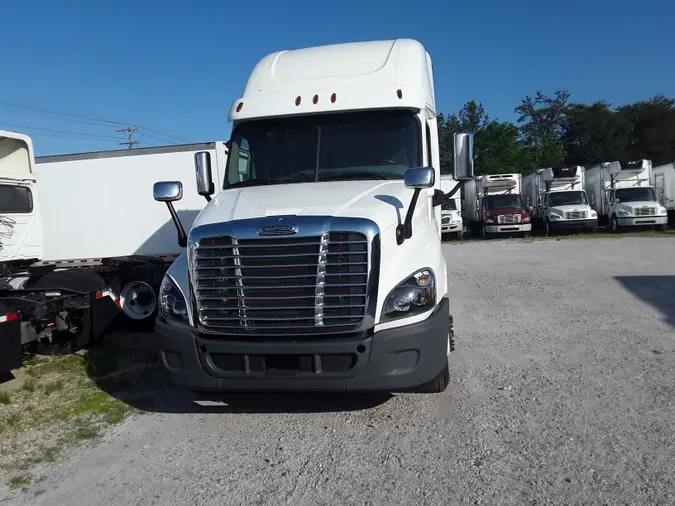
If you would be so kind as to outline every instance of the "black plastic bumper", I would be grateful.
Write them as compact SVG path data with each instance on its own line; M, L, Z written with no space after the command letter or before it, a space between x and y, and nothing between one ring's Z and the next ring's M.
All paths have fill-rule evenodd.
M598 227L598 219L589 219L587 220L571 220L549 221L550 226L552 230L556 231L561 230L590 230Z
M198 336L191 326L157 319L156 330L159 335L161 361L173 384L200 391L331 391L394 392L417 387L435 378L446 365L450 319L448 298L444 298L429 318L422 322L393 329L384 330L363 339L329 338L318 337L292 343L287 337L281 342L259 342L205 339Z

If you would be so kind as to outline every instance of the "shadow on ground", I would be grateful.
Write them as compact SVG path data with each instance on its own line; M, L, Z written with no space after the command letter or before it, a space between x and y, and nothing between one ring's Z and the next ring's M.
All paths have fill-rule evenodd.
M373 408L383 404L393 397L389 394L370 394L270 393L232 393L198 394L169 385L156 353L156 335L152 333L116 331L105 336L101 343L88 351L88 375L103 391L142 411L164 413L307 413L356 411Z
M635 296L652 306L663 314L667 323L675 328L675 275L646 275L642 276L616 276L615 279L627 290Z

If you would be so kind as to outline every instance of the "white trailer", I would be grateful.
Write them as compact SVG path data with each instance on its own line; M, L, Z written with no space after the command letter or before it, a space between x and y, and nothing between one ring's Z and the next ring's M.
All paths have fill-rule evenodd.
M478 176L464 185L462 213L464 222L473 235L479 235L485 237L493 235L524 235L531 231L531 220L521 196L522 180L522 174L518 173L511 174L495 174Z
M188 233L188 249L169 268L160 292L160 314L156 321L161 360L173 383L195 390L397 391L440 392L449 386L449 356L454 348L454 330L449 300L448 274L441 241L441 206L446 196L441 187L437 116L431 58L421 43L406 39L350 43L275 52L262 58L252 71L241 96L233 102L229 116L233 124L224 188L203 210ZM454 180L463 181L473 178L472 134L454 134ZM210 158L207 152L197 157L198 192L208 198L212 192ZM182 197L181 183L158 180L153 191L154 199L171 204Z
M656 192L657 201L666 208L668 215L668 222L671 227L675 227L675 163L668 163L670 164L661 165L653 168L652 173L652 184Z
M89 315L88 323L77 317L67 306L58 316L43 309L39 315L27 308L36 297L43 296L46 288L84 292L88 293L94 288L103 290L113 298L116 317L120 307L127 322L142 328L152 328L157 312L157 298L161 281L170 264L185 248L176 242L176 231L163 206L148 200L147 196L157 178L185 179L196 152L207 151L214 157L217 177L221 177L227 151L223 142L99 152L34 158L31 139L20 134L0 132L0 146L7 146L0 153L2 180L0 186L0 284L3 290L0 296L4 309L21 316L21 344L45 345L47 349L77 349L99 336L107 325L101 318ZM196 194L196 184L192 181L193 192L175 209L178 215L188 226L196 218L201 205ZM95 333L84 326L95 327Z
M598 214L599 222L603 224L609 224L612 231L617 232L623 227L655 227L659 229L666 229L668 220L666 208L657 202L655 190L651 185L652 177L652 164L650 160L642 159L641 160L621 162L617 161L600 163L586 170L585 179L585 187L591 206Z
M522 182L524 199L527 206L531 208L531 215L533 227L543 230L546 236L561 231L587 231L596 232L598 225L597 212L591 209L584 187L585 168L581 166L566 166L562 165L540 169L524 177Z
M462 239L463 235L463 222L461 214L462 196L461 182L455 181L451 174L441 174L441 191L448 196L446 197L441 205L441 229L442 237L448 237L454 234L457 239Z

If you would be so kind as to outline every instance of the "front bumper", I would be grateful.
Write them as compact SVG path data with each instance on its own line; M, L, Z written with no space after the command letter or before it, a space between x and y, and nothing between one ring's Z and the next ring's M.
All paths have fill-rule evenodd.
M532 226L530 222L526 224L512 224L490 225L485 225L485 232L489 234L504 233L520 233L527 232L531 231Z
M663 215L661 216L657 216L623 217L617 216L617 219L620 226L627 227L651 226L660 225L666 225L668 221L668 215Z
M597 228L598 224L597 218L595 219L569 220L550 220L549 222L551 229L556 230L573 230L590 229Z
M461 231L463 227L461 222L457 223L442 223L441 227L442 233L455 233Z
M276 342L270 337L266 342L236 340L204 339L190 326L157 318L156 330L159 335L160 359L173 384L200 391L326 391L395 392L419 386L433 380L446 365L450 319L448 298L444 298L429 318L423 322L381 331L363 338L343 338L299 337L293 343L288 336Z

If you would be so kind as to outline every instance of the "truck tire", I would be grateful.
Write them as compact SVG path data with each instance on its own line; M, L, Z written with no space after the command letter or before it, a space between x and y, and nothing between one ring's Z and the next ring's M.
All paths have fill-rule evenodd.
M544 235L548 237L554 235L554 232L550 224L550 222L547 218L545 221L544 219Z
M459 240L463 240L463 230L459 230L461 231L457 232L457 239Z
M610 225L609 230L613 233L617 233L621 231L620 228L617 217L613 215L610 221Z
M657 225L655 230L663 232L667 231L668 227L668 225L666 224L661 224L663 225Z
M106 287L104 280L94 272L82 269L70 269L61 271L53 271L29 283L27 287L33 289L64 289L82 292L89 292ZM57 354L69 354L75 352L89 344L91 337L90 329L82 329L78 335L63 332L61 336L50 343L38 342L37 348L40 353Z
M435 378L428 382L414 389L414 393L441 393L446 390L449 384L450 377L449 372L449 362L446 356L445 365L443 369Z

